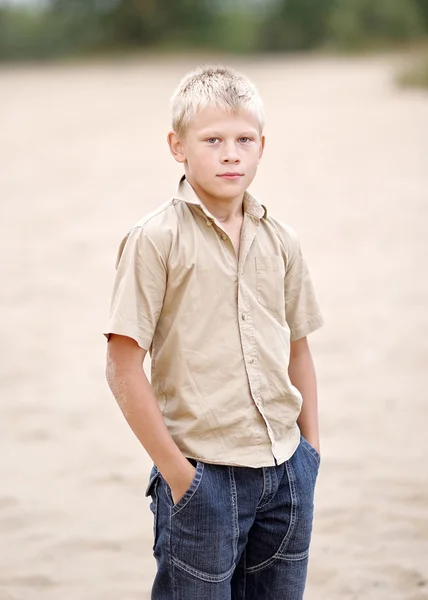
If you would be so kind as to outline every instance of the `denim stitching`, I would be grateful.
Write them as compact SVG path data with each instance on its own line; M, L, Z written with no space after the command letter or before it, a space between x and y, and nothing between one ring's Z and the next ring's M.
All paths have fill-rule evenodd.
M267 499L262 505L258 504L256 508L256 511L258 511L266 506L274 499L279 487L277 473L276 469L272 469L274 470L270 471L271 477L274 476L276 480L276 483L271 486L271 490L269 495L268 495ZM262 498L265 492L265 486L263 492ZM263 472L265 472L265 468L263 468Z
M260 505L260 504L256 507L256 511L258 511L265 507L266 506L274 499L275 495L276 492L273 492L272 487L271 485L271 489L270 492L267 496L264 503ZM263 469L264 474L267 470L267 468L263 468ZM265 492L265 488L264 486L263 495Z
M172 517L179 513L189 502L196 492L200 484L204 470L204 463L199 462L194 479L191 486L184 496L179 500L177 504L172 507L171 512ZM184 501L182 505L180 503ZM187 493L188 497L186 498Z
M235 568L234 563L231 568L227 571L218 575L207 574L207 573L200 571L189 566L178 559L172 556L172 563L178 568L199 579L204 581L215 582L221 582L230 577Z
M285 555L281 554L277 551L273 556L262 563L253 567L246 569L247 573L253 573L258 572L270 566L270 565L278 560L285 561L290 561L296 562L301 560L305 560L309 555L309 549L301 553Z
M283 550L287 546L294 531L297 521L297 495L295 483L295 478L293 469L289 460L285 464L285 468L287 472L288 480L290 489L291 503L291 510L290 523L286 534L278 549L273 556L258 565L247 569L247 573L254 573L268 566L277 560L293 560L293 559L287 557L294 556L298 557L295 560L300 560L306 557L302 556L300 559L300 554L292 555L287 555L283 554Z
M309 548L303 552L296 554L294 554L276 555L279 560L294 562L296 562L308 558L309 554Z
M235 478L234 467L229 467L229 471L230 487L232 503L233 518L234 534L234 550L233 563L235 563L238 553L239 529L238 511L237 500L237 494L236 483Z
M263 488L259 503L258 504L256 508L256 511L263 507L265 505L260 505L260 502L262 502L265 496L266 488L266 470L263 466L262 468L263 480Z
M315 454L311 452L309 448L308 448L304 445L303 447L307 453L312 459L315 463L317 467L317 469L320 465L320 461Z
M172 547L172 509L171 506L169 510L168 529L168 533L166 547L166 553L168 554L169 562L169 567L173 572L173 568ZM172 587L173 589L173 600L176 600L177 596L177 578L173 577ZM170 488L166 486L165 493L167 488L168 490ZM166 495L168 497L167 492Z
M231 481L231 492L233 492L232 501L234 508L234 527L235 531L234 550L234 555L232 565L227 571L217 575L206 573L190 566L173 556L172 551L171 538L170 534L170 555L172 564L177 568L201 580L209 582L218 583L222 582L232 575L235 568L235 562L237 554L237 549L239 533L238 517L237 512L237 494L234 473L232 476L229 469L229 477ZM175 512L173 512L173 507L171 507L170 518L170 533L172 529L172 519L190 500L198 488L201 481L204 470L204 463L198 462L198 467L200 464L200 475L198 480L196 476L193 482L195 484L195 488L183 506L182 506Z
M306 451L309 454L314 458L318 467L320 464L320 456L317 451L313 448L312 447L306 439L302 437L301 439L303 443L302 442L303 447Z
M291 501L291 514L289 527L285 537L278 551L278 553L282 554L284 549L288 544L296 526L297 522L297 492L295 482L295 477L293 468L290 461L285 462L285 468L287 472L288 479L290 491Z
M156 469L155 473L150 479L145 491L145 497L146 497L150 496L151 492L155 485L156 481L160 476L160 472L158 471L156 466L153 467Z

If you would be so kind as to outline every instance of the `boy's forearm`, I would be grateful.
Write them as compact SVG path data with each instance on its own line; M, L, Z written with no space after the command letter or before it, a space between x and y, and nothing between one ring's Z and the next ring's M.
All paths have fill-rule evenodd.
M129 369L117 369L111 362L107 368L107 378L109 386L129 425L136 436L159 469L165 479L172 489L189 479L194 469L181 452L171 437L165 424L153 390L143 370Z
M302 410L297 421L302 434L313 447L320 451L318 413L317 387L316 374L311 354L308 348L291 356L288 370L290 379L292 383L301 393L303 400Z

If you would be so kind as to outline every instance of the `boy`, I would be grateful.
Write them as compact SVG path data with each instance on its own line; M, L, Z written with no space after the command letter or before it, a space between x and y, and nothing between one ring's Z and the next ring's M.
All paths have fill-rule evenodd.
M172 98L173 128L167 138L172 155L185 169L176 196L132 228L120 246L108 333L107 380L129 424L155 464L147 490L154 516L154 552L158 568L152 591L152 600L298 600L303 597L313 516L313 493L319 465L316 378L306 336L323 324L295 232L273 219L247 189L255 176L264 147L262 102L253 85L243 76L227 68L205 68L186 75ZM152 357L151 386L141 366L148 350Z

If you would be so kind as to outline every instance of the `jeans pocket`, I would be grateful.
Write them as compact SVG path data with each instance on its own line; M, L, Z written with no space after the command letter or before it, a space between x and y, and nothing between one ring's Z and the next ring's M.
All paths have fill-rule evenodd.
M152 468L149 479L149 482L146 489L145 494L146 497L154 495L153 494L153 492L158 483L159 477L160 477L160 473L155 464Z
M218 582L224 580L232 574L236 556L237 522L236 493L230 468L225 466L216 466L198 463L196 476L189 489L180 501L171 507L171 553L173 564L193 577L206 581Z
M155 465L153 467L150 474L149 482L146 489L145 495L146 497L151 496L150 510L153 514L153 552L155 549L158 537L158 493L157 489L159 484L160 477L160 473Z
M301 443L291 458L285 465L288 483L292 483L290 487L291 513L289 530L278 552L278 556L283 560L306 560L310 546L314 508L314 496L316 481L318 473L318 461L312 451L312 447L302 438Z
M318 466L320 465L321 457L318 451L301 435L301 443L303 447L315 460Z
M195 493L199 486L201 482L204 470L204 463L200 462L196 462L196 471L193 479L189 487L182 497L174 504L170 488L168 487L168 494L170 498L172 505L172 515L174 515L182 509L191 499Z

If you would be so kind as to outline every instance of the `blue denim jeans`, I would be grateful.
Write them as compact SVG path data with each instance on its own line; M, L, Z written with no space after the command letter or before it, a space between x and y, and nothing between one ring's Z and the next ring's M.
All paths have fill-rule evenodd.
M319 467L319 454L303 437L298 448L289 460L278 466L263 468L234 467L197 462L195 477L185 495L174 505L168 485L154 466L146 494L151 495L152 501L150 506L154 516L154 553L158 568L152 590L152 600L302 600L304 591L312 526L314 489Z

